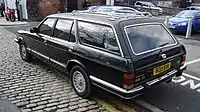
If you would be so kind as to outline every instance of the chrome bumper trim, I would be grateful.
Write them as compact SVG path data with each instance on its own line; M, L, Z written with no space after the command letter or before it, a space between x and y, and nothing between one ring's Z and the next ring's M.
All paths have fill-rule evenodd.
M91 76L89 76L91 80L103 85L107 87L122 93L128 94L133 93L140 91L144 89L144 86L142 85L136 87L130 90L128 90L124 89L112 84L107 82L95 77L90 75ZM169 77L175 74L176 72L177 74L177 70L173 70L169 72L165 75L155 79L146 83L146 84L151 85L152 85L160 81L164 80L164 79ZM98 85L94 83L92 83L95 85Z
M133 93L137 91L141 90L145 87L141 86L139 86L133 89L128 91L115 85L109 83L100 79L93 76L90 76L90 79L101 84L106 86L110 88L123 93L128 93L126 94L131 93Z
M165 79L165 78L169 77L174 74L177 73L177 70L172 70L174 71L169 72L165 75L161 77L155 79L146 83L146 84L150 86L160 81Z
M180 70L185 70L187 66L185 63L184 65L180 67Z
M48 60L51 59L49 57L42 54L36 51L29 48L26 49L29 50L34 53Z
M16 37L14 40L17 44L19 41Z
M120 97L124 99L132 99L142 94L143 93L139 93L135 95L128 97L126 97L117 93L113 91L103 87L99 85L94 83L94 85L109 92Z

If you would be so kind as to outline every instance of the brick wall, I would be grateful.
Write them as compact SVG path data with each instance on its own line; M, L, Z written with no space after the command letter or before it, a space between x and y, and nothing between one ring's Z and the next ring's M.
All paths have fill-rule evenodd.
M100 4L100 0L89 0L87 1L91 2L92 5L99 5Z
M64 4L60 3L63 1L59 0L27 0L27 4L28 18L30 20L40 20L47 16L48 15L55 13L57 13L59 11L63 10Z
M107 0L89 0L87 1L91 2L92 5L105 5L106 1Z
M61 7L60 0L39 0L38 6L39 10L39 13L42 18L50 14L57 13L59 10L60 12Z
M27 8L28 16L28 20L40 20L47 16L48 15L55 13L57 13L59 11L63 12L64 11L66 6L67 6L68 10L73 11L69 9L71 9L75 10L78 9L82 9L82 7L84 0L77 0L77 2L74 0L27 0ZM105 0L87 0L93 5L101 5L105 4ZM77 5L75 8L76 3ZM66 5L67 4L69 5Z
M196 3L200 3L200 0L192 0L192 2Z
M39 11L38 4L38 0L27 0L27 6L28 20L39 20Z

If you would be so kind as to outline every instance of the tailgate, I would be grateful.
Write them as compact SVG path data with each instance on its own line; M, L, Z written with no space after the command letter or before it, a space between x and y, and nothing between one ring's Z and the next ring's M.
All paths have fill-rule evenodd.
M181 66L181 57L185 52L184 53L184 49L181 48L180 45L178 45L173 47L162 49L162 51L156 51L153 53L148 54L140 56L136 56L139 58L136 60L132 60L134 61L135 75L135 86L136 86L142 83L152 80L165 74L168 72L173 70ZM163 55L167 56L165 57L161 56Z

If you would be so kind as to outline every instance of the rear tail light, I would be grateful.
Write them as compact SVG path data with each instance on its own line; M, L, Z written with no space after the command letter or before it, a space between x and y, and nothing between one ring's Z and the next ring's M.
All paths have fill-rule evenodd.
M186 59L186 54L183 54L181 60L182 65L185 63Z
M131 89L133 87L134 81L134 74L124 74L124 88L127 89Z

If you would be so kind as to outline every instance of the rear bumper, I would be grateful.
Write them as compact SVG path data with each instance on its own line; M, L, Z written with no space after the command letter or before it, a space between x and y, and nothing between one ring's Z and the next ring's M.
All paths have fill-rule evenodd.
M184 65L179 68L181 69L179 69L177 74L176 75L177 77L182 75L183 71L186 70L187 67L184 63Z
M184 65L180 67L180 71L183 72L185 70L186 70L187 67L184 63Z
M186 68L185 64L184 66L180 67L181 68L177 70L175 69L169 72L162 76L150 81L145 83L130 90L127 90L119 87L115 85L111 84L107 82L97 78L93 76L90 76L90 80L91 79L93 84L101 88L118 96L124 99L131 99L141 94L142 94L143 90L146 88L151 87L158 84L166 81L173 78L175 76L181 72L182 75L183 70L187 69Z

